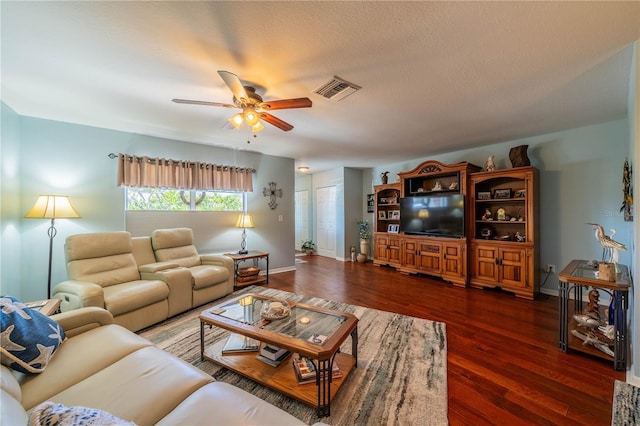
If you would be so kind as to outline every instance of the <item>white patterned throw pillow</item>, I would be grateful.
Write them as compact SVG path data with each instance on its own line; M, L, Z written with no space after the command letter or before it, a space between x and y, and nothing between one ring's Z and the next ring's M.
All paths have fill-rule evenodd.
M102 410L79 406L72 406L68 407L62 404L46 401L35 407L30 413L28 426L44 426L63 425L86 426L108 426L135 426L135 423L129 422L116 417L109 413Z

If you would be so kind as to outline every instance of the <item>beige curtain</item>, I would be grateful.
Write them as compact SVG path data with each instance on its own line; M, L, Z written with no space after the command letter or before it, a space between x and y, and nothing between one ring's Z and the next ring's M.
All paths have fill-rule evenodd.
M118 163L117 186L204 190L253 192L252 181L253 173L252 169L206 163L182 161L160 158L139 157L126 154L118 154Z

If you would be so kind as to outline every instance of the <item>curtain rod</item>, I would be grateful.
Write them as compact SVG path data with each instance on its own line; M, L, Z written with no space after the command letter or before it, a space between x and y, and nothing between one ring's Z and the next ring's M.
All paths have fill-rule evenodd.
M111 159L115 159L118 158L118 155L113 153L109 153L107 156ZM169 161L177 163L180 161L170 159L167 161ZM251 169L252 171L252 173L256 173L256 169ZM155 158L151 158L150 160L155 162ZM189 164L197 164L194 162L189 162ZM234 167L232 166L221 166L224 167Z

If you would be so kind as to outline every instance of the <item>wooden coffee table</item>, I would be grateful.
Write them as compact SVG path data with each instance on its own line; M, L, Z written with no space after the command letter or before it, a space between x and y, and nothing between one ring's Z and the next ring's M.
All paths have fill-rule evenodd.
M291 311L285 318L270 321L263 319L261 314L263 306L277 299L261 295L251 294L238 297L204 310L200 316L201 359L212 361L246 377L316 408L319 417L330 416L330 404L352 369L357 367L357 347L358 339L357 330L358 318L351 314L309 305L286 301L291 307ZM205 347L205 325L219 327L290 351L317 360L319 367L316 372L316 387L312 384L299 385L290 357L275 368L257 359L257 352L221 355L226 338L212 345ZM332 371L334 360L338 365L342 373L342 378L331 378L330 374L325 378L320 371ZM352 340L352 354L347 354L339 351L341 345L349 335ZM327 336L320 344L317 336Z

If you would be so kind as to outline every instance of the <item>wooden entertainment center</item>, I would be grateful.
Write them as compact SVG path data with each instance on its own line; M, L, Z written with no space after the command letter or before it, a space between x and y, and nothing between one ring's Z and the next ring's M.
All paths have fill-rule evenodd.
M374 265L393 267L405 274L420 273L439 277L457 286L466 287L499 287L521 297L533 299L538 291L538 200L538 170L530 166L482 172L480 167L470 163L446 164L435 161L426 161L410 171L398 173L399 182L374 186L375 219L374 234ZM406 215L401 221L401 211Z

